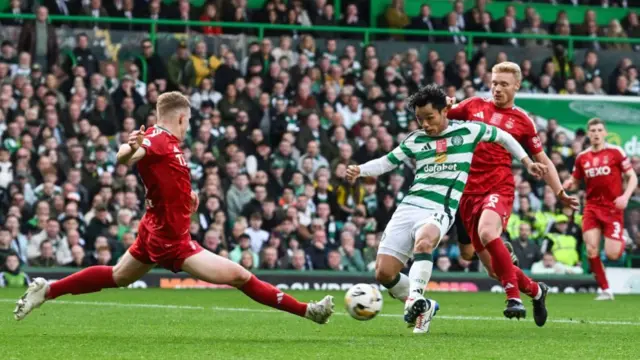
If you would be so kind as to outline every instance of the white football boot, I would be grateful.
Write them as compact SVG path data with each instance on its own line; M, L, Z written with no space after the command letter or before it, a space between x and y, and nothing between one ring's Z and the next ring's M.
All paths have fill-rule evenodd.
M415 334L419 334L428 333L429 331L431 321L438 309L438 305L436 301L430 299L426 299L427 307L425 311L418 315L416 319L415 326L413 332Z
M14 318L19 321L23 319L33 310L41 306L46 301L46 297L49 287L48 282L43 278L35 278L31 283L23 296L17 301L17 305L14 311Z
M602 291L595 299L597 301L613 301L614 299L614 295L610 288L606 290Z
M407 298L405 302L404 313L404 320L408 325L408 327L414 327L416 323L416 320L420 314L422 314L427 308L427 302L423 295L416 292L412 292Z
M327 296L317 303L312 301L308 303L306 312L304 317L315 322L319 324L326 324L331 316L334 312L334 307L333 296Z

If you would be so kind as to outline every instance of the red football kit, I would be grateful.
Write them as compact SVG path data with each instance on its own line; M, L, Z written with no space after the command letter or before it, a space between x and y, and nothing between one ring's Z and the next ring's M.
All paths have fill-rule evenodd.
M491 143L479 143L474 153L466 186L459 207L460 217L477 253L485 249L479 237L477 226L483 209L489 209L499 214L505 228L511 213L514 199L515 187L512 171L512 158L510 153L500 145ZM473 97L452 106L448 113L447 117L451 119L478 121L500 128L514 137L532 156L544 151L533 120L521 109L515 106L508 109L497 108L490 98Z
M598 151L589 148L577 155L572 177L579 180L584 180L586 187L586 205L584 210L583 227L584 232L594 228L602 229L604 236L611 239L623 241L622 233L624 228L623 219L623 210L617 209L614 204L615 199L623 194L623 174L629 170L632 166L623 149L617 146L605 144L604 148Z
M129 250L132 256L143 263L155 263L175 272L179 272L185 259L203 250L198 243L192 240L189 231L191 212L191 185L189 169L182 153L180 141L166 129L156 125L146 131L142 146L146 151L146 155L137 163L139 172L146 190L146 213L141 221L136 241Z

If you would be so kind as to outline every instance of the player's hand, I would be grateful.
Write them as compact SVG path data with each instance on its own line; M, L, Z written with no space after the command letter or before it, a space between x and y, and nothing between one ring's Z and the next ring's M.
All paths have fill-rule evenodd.
M573 189L574 183L573 179L569 178L570 179L565 180L562 186L565 190L570 191Z
M132 150L135 151L141 146L144 139L145 126L143 125L142 125L139 130L134 131L130 134L128 139L128 143Z
M357 178L358 178L360 174L360 170L359 166L355 165L351 165L347 168L346 175L346 179L352 183L354 183Z
M558 195L560 202L565 205L570 207L574 210L578 210L579 208L579 202L578 198L574 196L569 196L563 189Z
M456 98L454 97L446 97L447 108L451 108L456 102Z
M199 204L199 198L197 194L193 191L191 191L191 209L192 213L194 213L198 210Z
M614 204L617 209L622 210L626 209L629 199L625 196L623 195L618 197L614 200Z
M545 165L541 163L535 162L531 162L527 167L527 171L537 179L539 179L543 177L548 171L548 167Z

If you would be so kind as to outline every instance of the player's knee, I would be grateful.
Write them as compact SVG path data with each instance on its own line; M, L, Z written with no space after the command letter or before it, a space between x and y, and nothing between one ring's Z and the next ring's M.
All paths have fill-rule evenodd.
M252 273L245 269L241 267L240 267L231 281L230 285L234 287L238 288L242 286L248 282L251 278L253 276Z
M495 239L500 237L500 235L501 235L499 226L495 226L492 224L481 224L478 229L478 234L483 244L486 244Z
M598 251L598 247L594 245L588 244L586 245L587 255L590 258L597 257L599 256Z
M131 284L137 280L135 277L124 273L116 268L114 268L113 275L113 279L116 284L119 287L125 287Z
M424 237L417 240L414 246L414 253L432 253L436 242L432 239L428 237Z
M474 256L475 251L474 250L472 246L461 246L460 249L460 255L464 260L468 261L472 261Z
M397 274L393 271L389 269L382 267L377 267L375 273L375 278L378 283L383 284L388 284L392 282L395 278Z
M605 250L605 254L606 254L608 260L613 261L618 261L621 255L621 251L613 250Z

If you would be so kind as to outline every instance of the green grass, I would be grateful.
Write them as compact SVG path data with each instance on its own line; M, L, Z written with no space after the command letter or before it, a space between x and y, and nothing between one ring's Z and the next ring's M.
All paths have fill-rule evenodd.
M291 315L270 311L246 298L240 292L228 290L111 290L84 296L68 296L43 306L20 323L12 319L13 300L21 295L21 291L0 289L0 359L89 359L280 359L578 359L632 359L640 357L640 297L618 296L615 302L595 302L592 295L549 295L550 320L544 328L537 328L531 319L520 321L502 319L503 294L430 293L441 305L441 310L433 321L430 333L425 336L414 336L401 320L402 305L386 295L383 315L367 322L358 322L344 315L342 293L335 293L337 313L327 325L321 326ZM323 294L319 292L293 292L302 300L320 299ZM527 303L528 315L532 316L531 306Z

